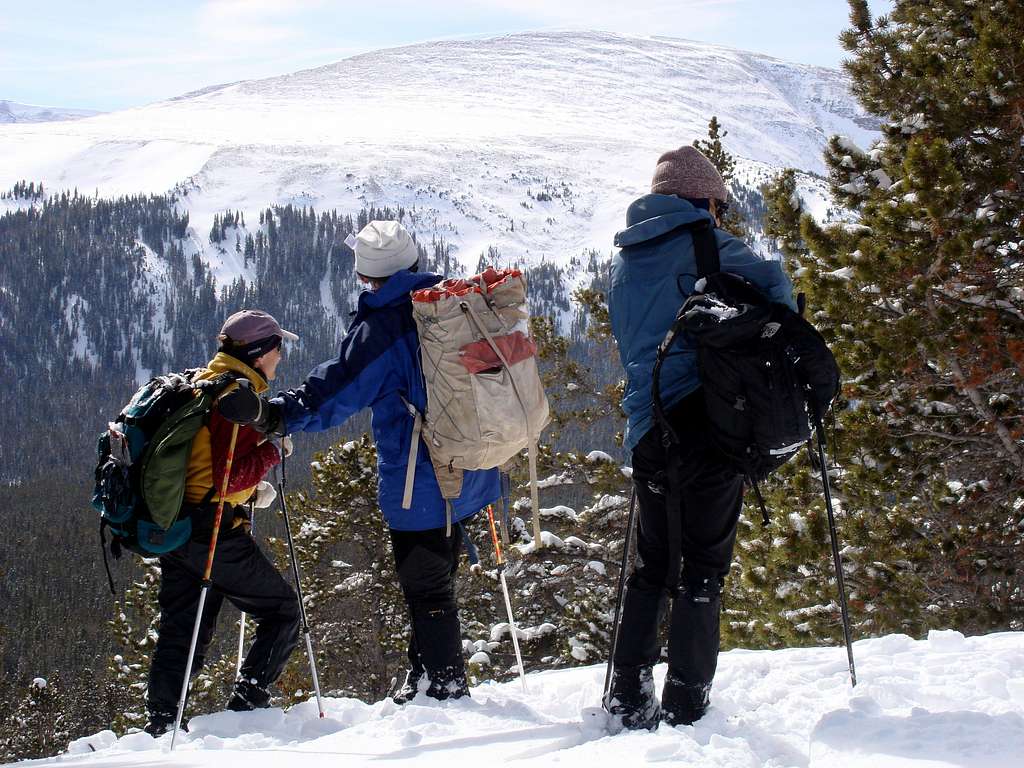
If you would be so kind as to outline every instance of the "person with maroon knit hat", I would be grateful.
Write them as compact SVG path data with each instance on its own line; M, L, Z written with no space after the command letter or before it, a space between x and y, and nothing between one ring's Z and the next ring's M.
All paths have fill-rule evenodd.
M684 476L673 478L680 504L668 509L668 462L660 428L654 423L652 411L652 377L658 349L681 306L695 289L698 274L692 230L696 226L712 226L722 271L742 275L771 299L796 309L791 284L779 262L763 260L740 241L718 228L728 205L728 191L716 168L696 147L684 146L658 158L649 194L632 203L627 212L627 227L614 237L619 251L612 260L608 301L611 324L627 379L622 404L628 418L624 446L631 452L632 478L638 505L637 557L624 594L619 639L614 655L611 687L604 706L628 728L654 728L661 720L671 725L691 724L706 713L719 650L720 595L729 570L742 500L742 479L712 447L694 347L681 336L665 357L660 378L660 395L669 423L678 435ZM671 602L667 672L660 703L655 697L652 670L662 653L657 641L659 621ZM681 538L682 558L674 562L668 552L671 526Z
M201 669L225 598L256 621L256 634L226 707L234 711L269 707L269 685L278 678L298 640L299 610L296 594L248 533L249 506L268 508L276 496L273 485L262 478L292 450L286 437L279 448L250 426L239 426L211 576L212 585L200 623L193 674ZM161 581L158 596L160 611L159 633L150 668L147 696L148 722L144 730L155 737L168 731L175 719L211 536L223 481L234 424L222 416L217 405L193 441L186 471L185 493L181 516L190 519L193 528L189 542L161 557ZM258 393L266 391L282 359L282 342L299 338L281 327L271 315L257 310L242 310L227 318L218 337L219 349L198 378L211 379L227 372L237 377L239 383Z

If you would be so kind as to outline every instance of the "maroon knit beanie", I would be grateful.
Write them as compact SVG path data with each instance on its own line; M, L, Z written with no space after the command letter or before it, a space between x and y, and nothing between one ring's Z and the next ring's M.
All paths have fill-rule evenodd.
M676 150L666 152L659 157L652 181L651 192L694 199L714 199L724 202L728 200L728 193L721 175L715 167L699 150L692 146L684 146Z

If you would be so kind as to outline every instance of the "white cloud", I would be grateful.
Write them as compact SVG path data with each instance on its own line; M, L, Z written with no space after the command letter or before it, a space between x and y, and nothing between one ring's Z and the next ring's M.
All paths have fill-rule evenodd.
M614 29L618 31L639 31L657 35L659 23L667 30L677 30L683 25L694 34L719 25L731 18L735 8L745 0L634 0L627 5L620 0L560 0L556 3L549 0L476 0L463 3L476 9L484 7L531 16L544 23Z
M304 33L298 17L303 12L323 5L323 0L226 0L209 0L196 10L196 21L200 34L207 38L230 39L242 44L265 43L277 43L302 37Z

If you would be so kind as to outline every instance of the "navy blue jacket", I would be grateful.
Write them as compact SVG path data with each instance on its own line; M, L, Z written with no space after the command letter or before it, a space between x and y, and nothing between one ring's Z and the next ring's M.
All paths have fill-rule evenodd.
M651 386L657 349L671 326L680 307L693 291L698 276L692 237L682 226L701 219L712 219L709 213L676 196L649 194L635 201L627 210L627 228L616 234L614 244L622 250L613 257L608 302L612 329L627 378L622 405L628 417L625 446L630 451L653 425ZM743 243L722 230L715 229L721 269L745 277L762 289L771 300L796 308L792 295L792 285L779 262L763 260ZM667 410L700 387L695 350L682 334L667 356L661 371L661 396Z
M341 344L339 356L316 367L299 388L281 393L272 400L283 407L286 432L321 431L341 424L366 406L372 409L372 429L378 453L378 502L389 526L395 530L415 531L444 527L446 522L445 505L436 480L426 444L421 440L418 452L411 509L401 509L410 443L414 422L402 398L424 412L427 396L420 363L418 336L412 313L410 292L439 283L441 276L401 271L390 277L378 290L361 292L354 319ZM453 501L453 521L465 519L501 496L498 469L466 472L461 496Z

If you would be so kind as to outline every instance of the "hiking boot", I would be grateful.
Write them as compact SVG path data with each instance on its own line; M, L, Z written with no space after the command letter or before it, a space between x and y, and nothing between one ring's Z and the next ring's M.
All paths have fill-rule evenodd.
M438 700L457 699L470 696L469 688L464 669L461 665L446 667L433 674L426 692L426 696Z
M624 728L632 730L656 730L659 721L660 711L654 692L652 668L648 666L632 667L623 667L615 666L608 697L604 704L605 708L612 715L619 718Z
M419 685L424 673L422 669L411 668L407 672L405 682L398 689L392 697L392 701L398 705L403 705L413 700L419 694Z
M438 700L455 699L470 695L463 656L460 624L456 609L452 606L425 610L421 608L414 611L413 624L416 652L429 683L426 692L428 697Z
M150 710L148 717L148 721L143 730L146 733L155 738L156 738L172 730L176 716L176 712L160 710ZM187 721L183 718L181 725L181 731L188 732Z
M249 711L270 707L270 694L268 690L258 685L254 679L242 678L236 681L233 693L227 704L226 709L233 711Z
M703 717L709 706L710 683L694 685L681 682L670 669L663 689L661 706L662 710L662 719L668 724L672 726L692 724Z

